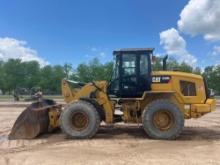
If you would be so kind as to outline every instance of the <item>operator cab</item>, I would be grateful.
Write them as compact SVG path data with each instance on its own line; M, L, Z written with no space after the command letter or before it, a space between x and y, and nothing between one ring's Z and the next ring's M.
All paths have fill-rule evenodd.
M123 98L129 98L140 97L143 95L144 91L148 91L151 90L151 58L153 53L153 49L149 48L145 48L143 49L123 49L116 51L113 52L115 64L114 65L114 71L111 82L110 83L108 89L108 94L116 97Z

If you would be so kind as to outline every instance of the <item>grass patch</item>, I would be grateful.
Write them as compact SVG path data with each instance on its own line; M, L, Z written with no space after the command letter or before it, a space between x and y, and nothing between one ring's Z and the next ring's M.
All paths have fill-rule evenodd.
M63 99L63 96L61 95L43 95L43 98L48 99ZM13 95L0 95L0 101L14 100L14 99ZM20 97L20 101L22 101L31 97L28 95L24 95Z

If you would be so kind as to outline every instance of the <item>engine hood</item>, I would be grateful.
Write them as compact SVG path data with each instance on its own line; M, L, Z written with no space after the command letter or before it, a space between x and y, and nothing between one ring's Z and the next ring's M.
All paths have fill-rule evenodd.
M152 71L152 76L161 76L161 75L165 76L169 76L182 77L196 79L202 79L204 78L200 75L198 75L190 73L175 71L154 71L153 73Z

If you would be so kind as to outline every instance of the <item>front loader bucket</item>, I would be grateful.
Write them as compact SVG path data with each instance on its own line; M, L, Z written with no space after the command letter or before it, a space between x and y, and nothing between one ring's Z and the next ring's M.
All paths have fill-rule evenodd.
M49 111L54 107L56 107L56 102L55 102L52 100L43 100L41 101L40 101L33 103L26 108L20 115L15 122L9 135L9 139L30 139L34 138L40 134L48 132L49 122Z

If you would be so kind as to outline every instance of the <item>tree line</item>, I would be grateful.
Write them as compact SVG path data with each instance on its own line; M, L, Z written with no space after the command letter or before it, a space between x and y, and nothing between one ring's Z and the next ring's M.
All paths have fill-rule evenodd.
M12 94L18 89L26 89L27 92L34 88L41 89L44 94L61 94L61 80L64 78L72 79L76 81L89 82L92 80L96 81L97 80L109 80L112 70L113 66L112 62L104 64L100 63L98 59L94 59L88 63L83 64L79 64L77 68L73 69L71 64L57 65L47 65L42 68L37 61L23 62L19 59L9 59L7 62L0 61L0 89L2 94Z
M113 62L108 62L103 64L96 58L89 62L80 64L74 70L71 64L57 65L49 65L41 67L37 61L23 62L18 59L10 59L6 62L0 61L0 89L3 94L13 94L17 88L24 88L28 90L32 89L33 87L37 87L41 89L44 94L61 94L61 80L64 78L72 79L73 80L83 82L88 82L102 80L110 81L113 70ZM168 70L176 70L191 73L199 74L205 77L207 80L209 88L214 89L216 93L220 94L220 66L207 66L202 73L201 69L198 67L194 68L189 65L185 63L179 63L174 59L171 58L167 63ZM158 58L156 62L153 66L153 70L162 70L162 59Z

